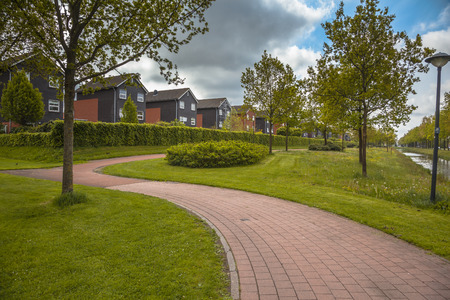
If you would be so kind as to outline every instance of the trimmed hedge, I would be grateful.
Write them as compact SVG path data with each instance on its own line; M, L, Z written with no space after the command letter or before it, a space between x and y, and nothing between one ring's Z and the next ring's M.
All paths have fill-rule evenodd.
M140 145L157 146L167 146L176 145L182 143L198 143L206 141L237 140L265 145L269 145L269 135L265 134L254 134L247 132L231 132L227 131L202 128L195 128L184 126L161 126L153 124L137 124L115 123L92 122L74 121L74 146L78 147L85 146L91 147L108 146L136 146ZM49 133L31 133L9 134L0 135L0 145L11 146L32 146L59 147L63 147L63 137L64 125L63 121L55 121L50 124L38 129L49 131ZM289 146L307 146L311 143L321 143L321 140L289 136L288 141ZM285 136L273 136L273 146L281 146L285 145Z
M268 149L266 146L240 141L211 141L196 144L186 143L171 147L167 149L166 159L170 165L190 167L191 168L215 168L254 164L264 158L268 153Z
M321 145L313 144L308 147L308 150L315 151L341 151L342 149L340 146L330 143L326 145Z

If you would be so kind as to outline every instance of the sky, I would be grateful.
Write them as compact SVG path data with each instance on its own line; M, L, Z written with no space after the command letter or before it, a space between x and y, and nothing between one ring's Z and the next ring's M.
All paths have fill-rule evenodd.
M186 79L183 85L168 85L160 74L158 66L148 58L143 58L138 62L127 64L118 71L123 72L141 73L141 80L149 91L189 87L198 99L217 98L226 97L232 105L242 105L244 92L239 81L243 72L260 60L264 50L293 68L298 78L304 78L308 66L314 66L322 52L324 42L328 42L321 24L334 19L340 0L216 0L206 12L209 32L204 35L195 36L189 44L182 46L178 54L167 54L168 58L177 65L180 77ZM379 8L388 7L390 13L396 16L392 24L395 32L405 31L410 38L414 38L418 34L422 35L424 46L434 48L439 52L450 53L450 0L380 0ZM421 82L415 84L416 95L409 95L409 103L418 107L411 115L411 121L404 126L399 126L397 134L399 138L414 127L420 125L423 117L434 114L436 99L437 69L432 66L427 74L420 74ZM441 103L444 91L450 91L450 63L442 68ZM344 11L346 15L353 15L359 0L344 0Z

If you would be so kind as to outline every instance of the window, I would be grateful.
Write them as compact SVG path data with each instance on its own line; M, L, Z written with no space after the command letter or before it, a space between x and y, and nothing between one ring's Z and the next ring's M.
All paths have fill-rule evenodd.
M196 110L196 106L195 103L191 103L191 110L194 111Z
M222 109L219 109L219 116L222 116L223 114L223 113Z
M53 88L57 88L58 86L58 82L56 77L50 76L49 77L49 87Z
M184 109L185 105L184 101L180 101L179 104L180 109Z
M30 73L31 72L27 72L25 73L28 80L30 81L31 78Z
M49 100L48 103L48 110L51 112L59 112L60 110L60 101L58 100Z
M223 124L221 120L219 123L219 128L222 128Z
M195 125L194 126L196 125L196 121L195 118L191 118L191 125Z
M126 101L127 97L127 93L126 89L120 89L119 92L119 99L125 99Z
M180 121L186 123L187 122L187 118L186 117L180 116Z
M252 120L255 121L255 116L254 117L253 115Z
M143 119L144 121L144 112L142 111L137 111L137 116L138 120L142 121Z
M119 110L119 118L123 118L123 111L121 107Z
M142 93L138 93L137 96L137 102L144 102L144 94Z

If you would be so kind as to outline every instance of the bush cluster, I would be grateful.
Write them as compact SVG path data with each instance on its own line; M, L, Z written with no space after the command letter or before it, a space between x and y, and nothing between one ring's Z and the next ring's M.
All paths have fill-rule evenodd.
M121 146L167 146L176 145L182 143L198 143L207 141L236 140L265 145L269 145L269 135L265 134L254 134L247 132L234 132L202 128L195 128L184 126L161 126L153 124L138 124L116 123L90 122L74 121L74 146L78 147ZM64 130L63 121L53 121L53 122L36 127L25 133L0 135L0 146L30 146L63 147L63 142ZM318 140L292 136L288 136L288 142L289 146L306 146L310 143L321 143L322 140ZM285 137L281 136L273 136L273 146L283 146L285 143Z
M303 130L299 128L289 128L289 136L296 136L301 137L303 133ZM281 127L277 129L277 135L286 136L286 127Z
M325 145L311 144L308 148L309 150L314 151L341 151L342 149L341 147L332 143L327 143L329 144Z
M228 167L240 165L246 165L253 164L259 161L268 154L268 149L266 146L239 141L223 141L213 142L212 141L195 144L186 143L170 147L167 151L166 159L170 165L190 167L193 168L213 168Z

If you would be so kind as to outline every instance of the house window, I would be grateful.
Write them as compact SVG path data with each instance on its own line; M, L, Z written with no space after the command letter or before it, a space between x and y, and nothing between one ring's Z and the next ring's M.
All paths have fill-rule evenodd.
M144 94L142 93L138 93L137 96L137 102L144 102Z
M123 118L123 111L121 107L119 110L119 117L122 118Z
M51 112L59 112L60 110L60 101L58 100L49 100L48 103L48 110Z
M195 103L191 103L191 110L194 111L196 110L196 106Z
M191 118L191 125L195 126L196 122L195 118Z
M142 121L143 119L144 121L144 112L142 111L137 111L137 116L138 120Z
M222 109L219 109L219 116L222 116L223 112Z
M187 118L182 116L180 116L180 121L184 123L186 123L187 122Z
M222 128L223 124L221 120L219 123L219 128Z
M255 121L255 116L252 116L252 120Z
M48 79L49 85L49 87L54 88L58 88L58 82L56 77L50 76L49 77L49 81Z
M185 108L185 104L184 101L180 101L179 104L180 109L184 109Z
M126 89L120 89L119 92L119 99L125 99L125 101L127 97L127 93Z

